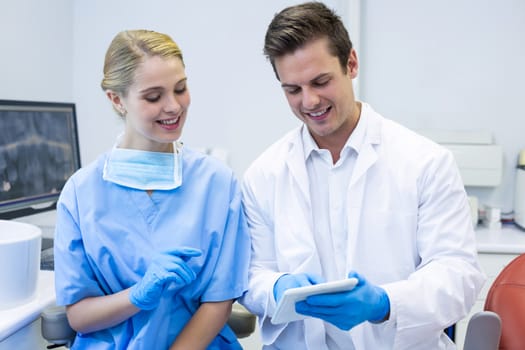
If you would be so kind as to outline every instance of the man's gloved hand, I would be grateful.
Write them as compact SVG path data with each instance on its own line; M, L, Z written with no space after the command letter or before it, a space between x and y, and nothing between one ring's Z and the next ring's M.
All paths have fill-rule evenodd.
M178 285L185 285L192 282L196 278L196 274L186 263L190 258L202 255L202 250L185 247L158 254L152 261L141 280L131 287L129 295L130 302L139 308L145 310L151 310L158 306L162 294L165 288L170 282L174 282Z
M323 294L310 296L304 301L296 302L296 312L313 317L319 318L332 324L343 330L349 330L355 326L365 321L376 322L380 322L386 319L390 311L390 301L384 289L368 282L364 277L353 271L348 274L348 278L354 277L358 279L358 284L350 291L346 292Z
M299 274L286 274L281 276L275 283L273 288L274 300L278 303L282 296L285 290L292 288L307 286L315 284L324 282L325 281L320 277L312 274L302 273Z

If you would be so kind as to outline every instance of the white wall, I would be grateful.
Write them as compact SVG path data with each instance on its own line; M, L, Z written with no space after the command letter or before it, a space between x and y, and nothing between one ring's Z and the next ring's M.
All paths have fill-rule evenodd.
M264 32L274 13L298 0L251 1L229 0L204 4L190 0L167 1L81 0L20 0L3 5L0 14L0 48L0 99L16 99L76 102L79 121L82 162L86 164L111 146L122 124L111 110L99 86L104 53L111 39L118 31L129 28L148 28L170 33L184 50L192 98L192 105L183 138L190 146L218 146L230 151L230 163L239 177L254 157L268 145L298 123L290 111L269 64L262 55ZM387 1L332 0L325 2L349 17L353 8L350 3L361 3L360 34L352 39L360 43L360 97L374 106L379 112L412 128L480 129L493 131L495 142L503 146L505 154L505 169L502 186L492 189L468 188L469 193L478 195L483 202L511 210L514 190L514 166L519 149L525 148L524 127L524 101L525 61L525 2L518 0L437 0L421 1L411 0Z
M298 123L289 110L279 85L273 74L271 67L262 54L263 39L266 28L275 13L286 6L298 2L289 0L271 1L255 1L227 0L219 2L196 2L192 0L169 1L153 0L147 2L122 0L75 1L75 97L80 118L80 138L83 143L81 150L84 163L90 161L113 144L115 136L120 129L121 123L111 109L99 86L102 75L103 58L110 41L117 32L126 29L146 28L169 33L183 50L192 102L182 139L187 145L198 147L215 146L229 150L230 164L240 177L249 164L264 148Z
M436 0L428 1L406 0L377 0L373 1L362 1L361 18L360 86L362 98L372 104L379 112L414 129L424 129L428 128L462 130L468 129L489 130L493 132L495 143L503 145L505 162L502 186L495 188L467 188L468 193L479 196L483 203L502 207L503 211L509 211L513 209L514 172L519 150L525 148L525 90L522 85L525 80L525 2L518 0Z
M0 99L66 102L73 102L73 16L73 3L69 0L16 0L2 3L0 11Z
M99 86L102 75L103 58L110 41L117 32L126 29L147 28L170 34L183 50L192 102L182 139L188 145L196 147L214 146L228 150L230 164L240 178L251 161L266 147L298 123L289 109L279 84L275 78L270 65L262 54L263 41L266 28L274 14L286 6L301 2L297 0L252 1L234 0L199 2L188 0L169 1L157 0L148 1L106 0L76 1L75 3L75 98L80 119L80 134L82 159L84 164L90 161L113 144L115 136L121 128L121 123L113 113ZM324 1L333 8L339 8L346 0Z

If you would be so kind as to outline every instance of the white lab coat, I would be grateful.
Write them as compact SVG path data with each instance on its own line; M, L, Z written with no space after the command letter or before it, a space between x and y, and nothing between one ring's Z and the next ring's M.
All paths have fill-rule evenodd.
M348 332L340 331L340 336L348 338L348 349L455 349L442 330L463 318L469 312L485 280L477 262L475 241L466 194L452 155L448 150L378 114L363 102L360 123L367 123L365 140L356 161L347 192L348 221L347 272L354 269L365 276L372 283L381 285L387 292L391 305L390 320L380 324L363 323ZM314 318L282 325L271 325L270 319L274 311L273 284L282 273L296 273L307 272L321 275L321 266L314 239L309 188L301 137L301 126L288 134L265 151L246 171L243 186L243 200L252 237L252 256L248 291L240 301L246 308L258 316L262 339L266 349L329 349L325 343L325 328L332 326Z

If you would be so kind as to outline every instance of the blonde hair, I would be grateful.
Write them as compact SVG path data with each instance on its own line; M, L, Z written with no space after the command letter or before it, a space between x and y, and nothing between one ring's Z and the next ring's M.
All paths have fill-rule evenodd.
M128 30L120 32L116 35L110 44L105 56L104 66L103 71L104 75L100 85L104 91L111 90L123 96L126 96L129 88L134 81L134 77L136 69L144 60L147 57L159 56L165 58L178 58L184 63L182 53L178 45L173 41L171 37L165 34L149 30Z

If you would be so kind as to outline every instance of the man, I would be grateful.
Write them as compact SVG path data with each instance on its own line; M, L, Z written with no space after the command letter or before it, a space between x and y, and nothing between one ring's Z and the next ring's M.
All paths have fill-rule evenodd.
M275 16L267 30L264 50L272 65L293 113L304 123L265 151L246 171L243 187L243 199L252 237L252 254L249 288L241 302L258 317L265 349L452 349L456 347L443 331L464 317L473 305L485 279L477 263L475 241L466 194L452 155L442 147L379 115L367 103L355 101L352 83L358 72L357 54L339 17L322 3L312 2L286 8ZM359 283L352 291L314 296L296 304L296 311L310 317L304 320L274 325L271 321L277 303L286 289L341 279L355 276Z

